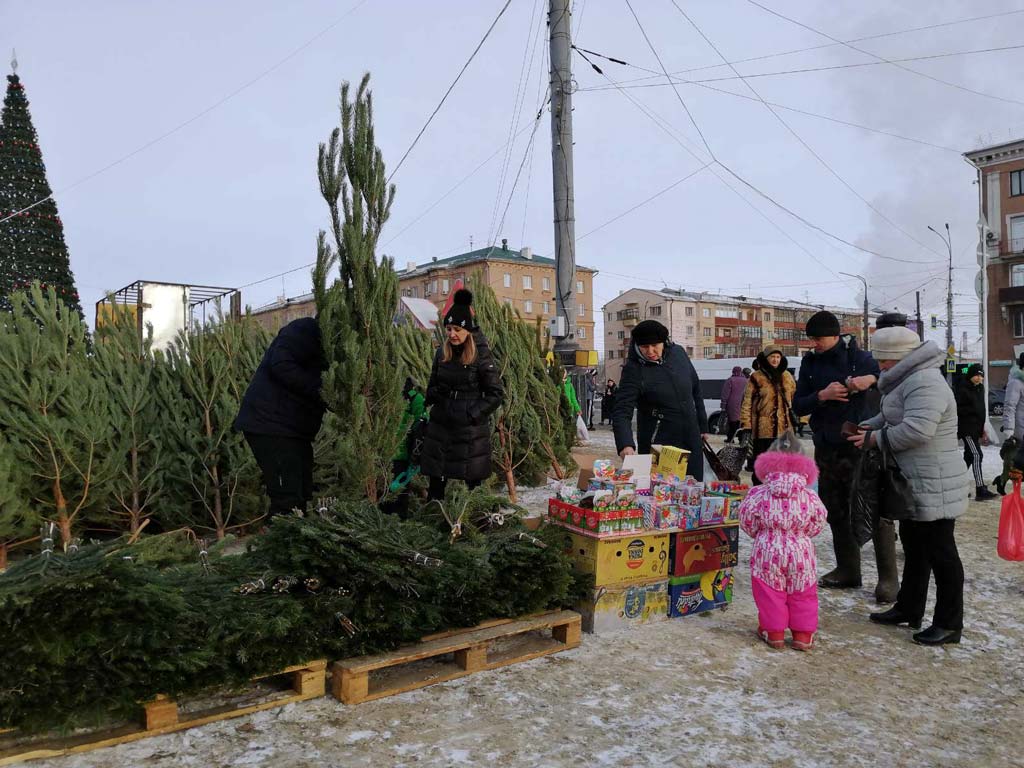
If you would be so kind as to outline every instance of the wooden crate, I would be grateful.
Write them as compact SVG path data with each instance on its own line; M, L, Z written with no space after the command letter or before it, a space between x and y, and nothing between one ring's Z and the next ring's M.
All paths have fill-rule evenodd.
M165 696L157 696L151 701L142 703L140 716L141 726L133 725L61 739L21 739L19 744L16 732L0 730L0 766L13 765L27 760L68 755L130 742L157 735L169 733L284 706L288 704L325 696L327 660L318 661L292 666L273 674L254 678L254 682L283 676L289 681L292 691L257 695L256 701L233 702L195 712L180 712L179 703ZM5 748L5 741L11 744Z
M475 628L444 633L426 638L419 643L382 654L344 660L332 664L332 694L346 705L378 699L466 676L475 672L494 669L544 656L579 646L581 639L581 616L573 611L555 611L515 620L499 620L486 623ZM527 634L550 629L550 637ZM426 668L420 662L432 661Z

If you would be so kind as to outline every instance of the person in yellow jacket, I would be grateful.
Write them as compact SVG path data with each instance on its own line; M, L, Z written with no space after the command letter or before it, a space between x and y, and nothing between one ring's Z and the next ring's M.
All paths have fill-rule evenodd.
M741 408L740 428L750 442L753 460L769 449L773 441L789 430L795 430L797 425L793 423L792 404L796 388L796 381L788 370L788 361L778 346L769 345L757 357L754 364L755 369L747 383ZM759 485L762 481L754 474L754 484Z

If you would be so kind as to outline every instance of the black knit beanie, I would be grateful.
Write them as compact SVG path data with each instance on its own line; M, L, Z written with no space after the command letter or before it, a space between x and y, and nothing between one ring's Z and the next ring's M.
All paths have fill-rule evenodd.
M469 290L461 289L455 293L452 305L444 319L444 326L457 326L469 331L475 331L477 327L472 306L473 295Z
M656 320L646 320L641 322L632 330L631 337L634 344L641 346L668 342L669 338L669 332L667 328Z
M885 312L876 319L876 329L881 329L889 327L907 327L907 315L897 312Z
M842 335L839 320L833 313L824 310L814 314L807 323L806 328L806 336L811 337L821 338L824 337L834 337Z
M984 375L983 368L981 364L973 364L968 367L965 375L968 380L978 375Z

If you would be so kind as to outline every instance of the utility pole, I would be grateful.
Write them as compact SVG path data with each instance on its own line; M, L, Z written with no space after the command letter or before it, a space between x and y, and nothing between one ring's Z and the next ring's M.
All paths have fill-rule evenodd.
M953 300L952 289L953 267L953 256L951 244L951 239L948 222L945 225L945 236L929 225L927 228L940 237L947 247L949 257L948 266L947 305L947 313L946 336L947 350L953 347Z
M863 349L869 349L869 314L868 285L867 281L863 276L846 273L839 273L842 275L858 279L862 282L864 291L863 308Z
M571 35L571 0L549 0L550 86L555 253L556 269L556 315L552 323L552 336L556 339L555 350L564 363L574 364L576 350L575 251L573 172L572 104Z
M921 296L920 291L916 291L916 318L918 335L921 342L924 343L924 331L923 322L921 314Z

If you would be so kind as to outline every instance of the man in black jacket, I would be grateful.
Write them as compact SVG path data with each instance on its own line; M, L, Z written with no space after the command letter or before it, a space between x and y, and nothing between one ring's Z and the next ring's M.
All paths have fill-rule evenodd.
M981 364L972 364L955 388L958 417L958 437L963 441L965 462L972 468L975 479L977 501L985 501L997 498L986 486L982 471L982 442L985 438L985 425L988 419L984 386L984 372Z
M270 502L268 517L297 510L304 511L313 494L313 442L321 426L325 405L320 395L323 372L327 367L322 348L320 329L316 318L301 318L284 326L266 351L243 398L234 428L243 432L262 471Z
M799 416L809 415L815 446L815 459L819 469L819 493L828 511L828 521L832 531L837 567L819 580L819 585L828 588L849 588L862 586L860 551L851 529L850 502L853 474L859 460L859 452L842 434L843 424L849 422L858 423L866 415L860 411L865 404L863 394L876 384L880 369L870 353L859 349L853 337L842 337L838 318L830 312L822 311L812 316L806 325L806 333L813 343L813 350L805 355L801 364L793 408Z

